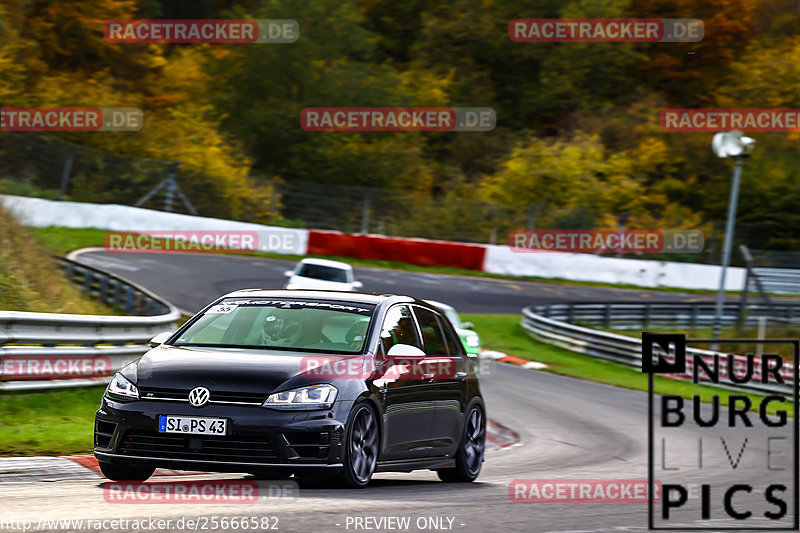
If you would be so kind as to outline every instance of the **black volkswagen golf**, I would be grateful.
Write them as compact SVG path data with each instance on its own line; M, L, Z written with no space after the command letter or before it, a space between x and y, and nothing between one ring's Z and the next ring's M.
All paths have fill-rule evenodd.
M121 369L108 385L95 419L95 455L105 476L114 480L146 480L158 468L251 473L262 476L328 479L339 486L366 487L374 472L431 469L447 482L468 482L477 478L484 460L486 412L477 377L450 322L435 308L411 297L322 291L241 290L221 297L175 331L155 336L148 353Z

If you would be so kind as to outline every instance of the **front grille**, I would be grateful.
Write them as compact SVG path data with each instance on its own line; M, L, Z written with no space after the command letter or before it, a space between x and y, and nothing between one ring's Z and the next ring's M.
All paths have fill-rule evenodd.
M234 436L224 437L189 436L165 434L152 431L128 430L125 434L118 451L124 455L142 456L173 459L220 461L255 463L277 462L278 458L267 437Z
M210 390L210 403L233 403L256 404L261 405L266 398L267 395L263 393L247 393ZM152 399L188 402L189 390L158 388L144 388L140 390L140 397L145 400Z
M211 401L214 402L231 402L254 403L262 404L268 395L260 393L219 392L217 391L211 391Z

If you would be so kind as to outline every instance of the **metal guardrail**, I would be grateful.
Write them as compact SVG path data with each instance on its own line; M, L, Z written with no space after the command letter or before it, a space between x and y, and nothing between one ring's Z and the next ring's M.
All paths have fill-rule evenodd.
M521 326L534 338L569 350L635 367L641 368L642 354L642 341L638 338L597 330L570 322L600 325L605 327L638 326L645 328L656 326L673 326L685 328L712 324L714 313L714 302L671 303L654 302L650 303L570 304L539 305L527 307L522 310ZM784 385L750 383L736 386L763 392L791 394L793 389L789 383ZM800 317L800 304L773 304L786 317ZM735 323L739 315L738 304L725 303L724 323ZM712 358L715 352L687 347L687 354L695 354ZM756 320L763 310L752 306L748 319Z
M111 373L149 350L148 341L157 333L173 328L181 315L176 307L136 284L119 277L67 259L58 259L68 278L77 283L88 293L128 313L138 313L146 316L108 316L0 311L0 391L29 390L81 386L104 383ZM61 379L41 379L50 377Z
M763 268L757 267L752 269L752 273L767 293L790 294L800 294L800 269L776 268ZM748 286L748 291L752 288Z
M690 328L713 326L715 307L714 301L699 301L697 302L664 302L576 303L541 305L528 307L532 312L549 318L578 324L599 325L606 328L635 327L646 328L660 326ZM745 313L741 313L740 302L728 302L724 304L722 320L723 324L731 325L739 323L756 324L760 317L790 321L800 320L800 299L796 302L776 302L769 304L752 304L747 307Z

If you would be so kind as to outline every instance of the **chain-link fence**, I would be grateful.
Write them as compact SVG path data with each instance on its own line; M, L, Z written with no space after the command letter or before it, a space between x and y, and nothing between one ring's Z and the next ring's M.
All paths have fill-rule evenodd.
M78 145L48 134L0 132L0 192L5 193L84 202L129 205L247 221L265 222L276 217L280 201L270 184L228 179L192 165L181 162L132 157Z
M99 203L114 203L183 212L195 212L205 216L230 217L213 188L215 177L207 175L202 169L169 161L135 158L77 145L45 133L0 133L0 192ZM525 222L500 205L466 199L436 199L427 194L296 181L260 180L269 194L259 199L269 216L261 221L280 225L337 230L350 233L367 232L396 236L416 237L471 242L504 242L509 231L524 226ZM246 213L231 218L247 219Z
M248 201L230 201L230 191L219 185L222 180L203 169L171 161L130 157L78 145L48 134L0 132L0 192L99 203L114 203L190 213L195 210L199 215L298 227L466 242L505 244L510 231L525 228L550 228L591 229L595 227L587 209L580 208L548 219L557 221L549 226L537 225L544 218L535 216L553 207L541 202L526 212L518 212L500 204L445 194L437 197L425 192L402 191L376 187L358 187L300 181L252 179L262 193L248 190L242 192ZM749 244L757 260L757 266L794 267L800 263L800 252L780 252L760 250L764 241L760 226L740 222L736 228L735 244ZM628 257L715 264L720 262L724 223L718 221L706 224L704 252L689 254L605 254ZM731 264L743 265L742 258L734 252Z

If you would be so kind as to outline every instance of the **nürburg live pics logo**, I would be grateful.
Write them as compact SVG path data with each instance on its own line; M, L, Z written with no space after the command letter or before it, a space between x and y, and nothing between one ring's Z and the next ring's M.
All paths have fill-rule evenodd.
M651 530L692 531L762 530L767 531L798 530L798 356L800 340L687 339L683 334L642 333L642 372L648 374L648 479L650 496L657 479L661 486L661 501L648 500L648 525ZM679 383L685 387L682 395L670 393L677 389L668 385ZM699 348L708 345L724 348L718 351Z

